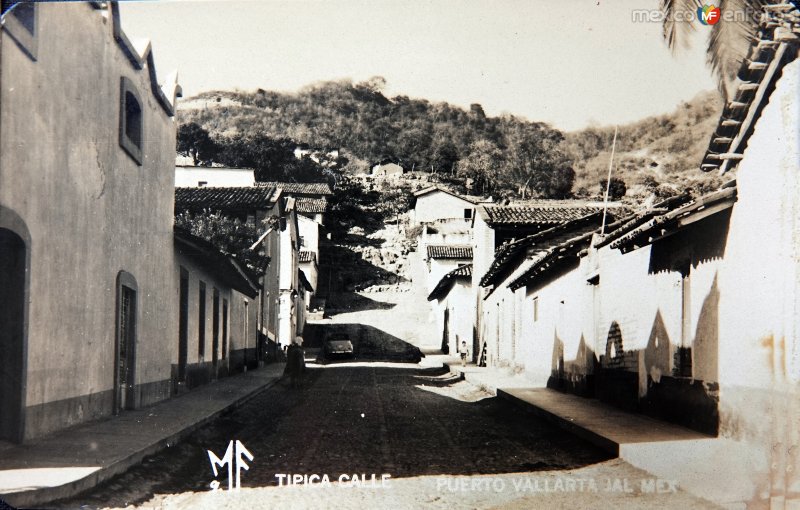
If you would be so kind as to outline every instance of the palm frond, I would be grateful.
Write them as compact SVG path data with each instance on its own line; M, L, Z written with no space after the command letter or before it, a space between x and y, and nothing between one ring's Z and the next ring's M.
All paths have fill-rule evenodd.
M722 19L712 27L708 42L707 61L716 77L719 89L726 101L730 99L733 84L740 66L747 56L750 47L757 34L759 27L759 18L763 4L768 3L764 0L721 0L720 8L722 13Z
M698 0L660 0L660 7L663 17L662 32L664 39L668 46L674 51L681 47L688 47L689 39L689 34L695 29L691 22L698 6Z

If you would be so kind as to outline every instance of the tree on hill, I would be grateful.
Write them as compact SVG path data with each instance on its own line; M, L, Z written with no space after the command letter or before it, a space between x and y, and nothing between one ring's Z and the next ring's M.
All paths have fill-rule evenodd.
M317 182L329 179L322 167L309 158L297 159L294 154L295 142L287 138L275 139L261 133L247 135L239 133L233 136L220 138L217 142L221 148L217 161L228 166L254 169L256 181L276 181Z
M543 125L532 124L527 126L518 125L510 128L507 137L509 143L508 156L509 163L504 177L508 187L519 186L520 195L526 196L530 193L546 198L565 198L570 195L575 177L572 162L561 148L564 137L560 132Z
M606 189L608 186L608 197L612 200L618 200L625 196L627 189L626 183L623 179L616 177L611 177L610 181L603 180L599 182L602 195L605 195Z
M215 159L220 149L206 130L194 122L180 125L177 131L177 152L183 155L192 157L194 165L196 166L210 162Z
M494 189L497 177L505 168L506 161L503 153L495 143L489 140L481 139L471 144L467 156L458 161L458 175L470 180L472 184L471 188L473 192L485 194L491 193Z

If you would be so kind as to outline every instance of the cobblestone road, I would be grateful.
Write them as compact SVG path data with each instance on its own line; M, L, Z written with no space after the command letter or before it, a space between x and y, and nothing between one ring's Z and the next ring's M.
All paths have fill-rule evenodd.
M277 486L276 474L327 474L334 482L342 474L391 474L392 480L423 475L481 475L575 468L607 459L605 453L517 408L477 390L464 390L466 383L453 381L442 369L421 369L411 364L392 366L341 363L308 368L302 388L292 390L284 381L195 434L188 439L88 493L58 504L58 508L123 507L148 501L155 494L207 493L213 477L206 449L222 457L230 440L239 439L254 456L249 471L242 471L242 488ZM227 487L226 475L220 473L219 481Z

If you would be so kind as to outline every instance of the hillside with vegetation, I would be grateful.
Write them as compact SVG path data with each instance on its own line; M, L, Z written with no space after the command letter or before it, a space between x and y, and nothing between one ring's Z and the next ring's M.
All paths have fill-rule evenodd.
M308 181L331 177L331 167L347 174L367 173L372 163L394 161L407 169L462 183L465 191L498 197L538 197L551 198L600 196L600 182L606 178L614 128L605 126L564 133L546 124L511 115L488 117L479 104L473 104L468 110L442 102L436 103L404 96L386 97L383 92L385 82L379 77L366 82L336 81L312 84L296 93L224 91L203 93L180 103L178 119L184 132L190 127L206 132L212 148L206 160L234 166L251 166L266 178ZM708 92L676 107L672 113L647 118L619 127L613 174L622 181L614 189L636 199L655 193L666 194L691 188L701 192L717 186L716 176L703 174L697 168L722 108L715 92ZM292 149L298 143L314 148L340 148L339 159L320 165L294 159Z

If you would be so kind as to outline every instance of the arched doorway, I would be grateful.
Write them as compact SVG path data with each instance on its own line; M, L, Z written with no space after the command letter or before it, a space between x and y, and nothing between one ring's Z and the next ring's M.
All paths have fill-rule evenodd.
M22 440L23 424L23 398L25 371L25 298L27 254L26 245L22 238L10 230L0 227L0 439L18 442Z

